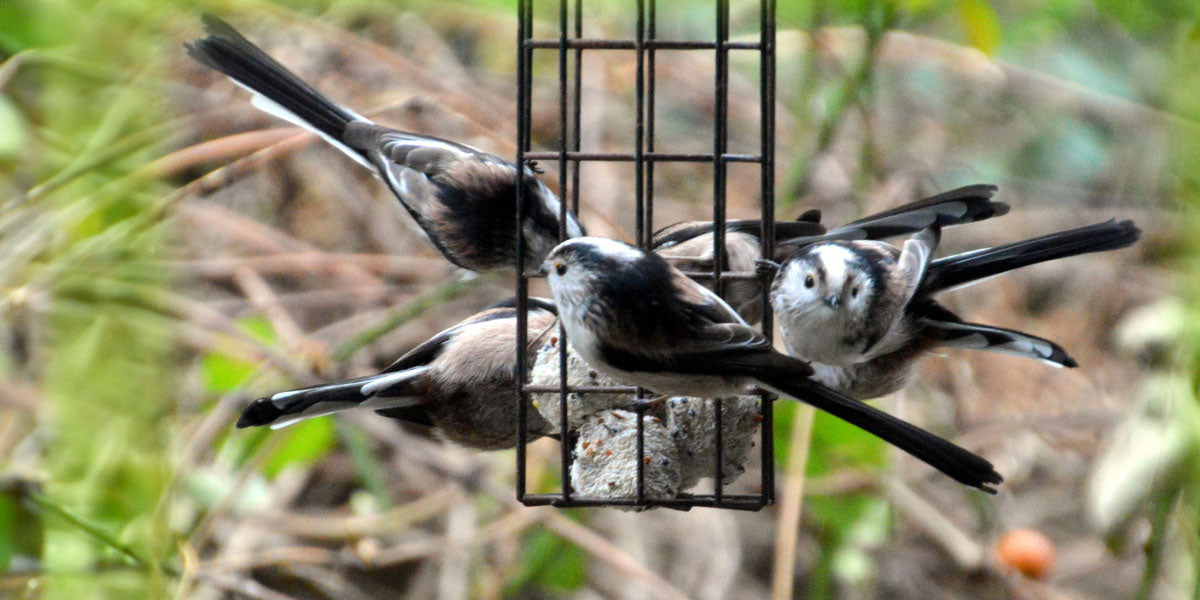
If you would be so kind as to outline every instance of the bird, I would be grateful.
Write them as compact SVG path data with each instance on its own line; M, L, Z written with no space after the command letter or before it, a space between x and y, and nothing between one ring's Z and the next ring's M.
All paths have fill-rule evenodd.
M884 395L905 386L918 360L936 347L972 348L1039 359L1057 367L1077 367L1077 363L1061 346L1049 340L1014 330L965 321L935 300L935 295L1033 264L1085 254L1126 248L1136 242L1141 233L1133 222L1111 220L1004 245L933 259L941 234L936 225L923 230L904 242L902 249L881 241L837 241L807 246L782 265L769 294L789 355L812 363L819 381L859 399Z
M370 409L388 418L433 427L439 437L467 447L489 451L516 446L517 414L512 397L516 388L517 344L517 302L510 298L487 308L424 341L377 374L333 383L286 391L255 400L245 408L236 424L238 428L265 426L279 428L306 419L353 409ZM528 357L530 363L556 319L556 308L550 300L530 296L527 303ZM528 440L536 439L554 430L534 409L527 414Z
M781 221L774 224L774 252L765 264L782 262L808 245L833 240L874 240L914 233L932 225L946 226L973 223L1007 214L1010 206L992 199L998 187L988 184L976 184L957 188L875 214L829 230L820 224L821 212L814 209L806 210L793 221ZM673 224L655 231L651 248L671 264L685 273L711 273L714 268L714 235L712 221L692 221ZM732 272L758 271L761 266L761 220L731 220L726 222L724 244L724 270ZM758 323L762 319L764 285L757 280L736 279L726 282L722 297L750 324ZM710 280L704 280L705 286L714 289Z
M476 272L517 269L515 252L517 233L517 165L470 146L440 138L401 131L380 125L323 96L223 21L211 15L203 15L207 35L184 45L190 57L220 72L253 94L252 103L259 109L314 132L383 180L435 247L447 260L459 267ZM566 212L565 229L560 231L561 202L527 165L524 169L523 219L520 227L524 243L523 270L534 270L561 238L586 235L583 227L572 213Z
M559 244L539 269L547 278L569 344L585 361L623 383L644 387L663 396L719 397L752 393L761 389L795 398L876 435L966 485L990 492L1003 480L988 461L948 441L871 406L838 393L811 379L813 371L807 363L774 350L770 342L715 293L694 281L658 255L615 240L583 236Z

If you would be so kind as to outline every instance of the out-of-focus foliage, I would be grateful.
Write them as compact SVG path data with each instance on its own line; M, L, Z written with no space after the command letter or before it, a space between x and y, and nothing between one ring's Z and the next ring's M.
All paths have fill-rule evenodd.
M0 45L6 58L3 149L8 182L4 204L0 284L4 290L4 336L10 342L23 339L37 359L8 367L7 380L40 390L39 433L25 442L45 448L42 461L10 464L17 476L44 479L43 489L29 493L103 529L144 561L139 565L56 514L45 515L45 543L33 572L47 571L37 590L45 598L151 597L164 595L174 585L162 566L176 554L169 526L173 397L175 378L170 318L160 305L168 275L161 269L134 266L161 251L163 235L153 209L170 188L138 171L160 154L166 115L161 109L163 39L157 34L178 9L148 2L117 2L95 12L76 2L4 2ZM114 565L87 578L68 574Z

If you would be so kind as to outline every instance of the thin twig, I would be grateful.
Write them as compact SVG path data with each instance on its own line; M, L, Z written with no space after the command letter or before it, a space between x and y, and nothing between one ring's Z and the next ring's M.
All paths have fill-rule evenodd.
M264 149L298 135L298 130L291 128L272 128L248 131L198 143L175 151L147 163L139 170L139 174L155 177L170 177L180 172L201 164L238 157Z
M262 467L274 452L280 448L289 437L282 435L269 436L254 452L243 468L239 470L236 478L224 495L202 518L192 529L188 536L188 543L195 547L202 547L209 536L216 520L235 504L253 475L259 473Z
M331 357L335 362L342 362L348 359L354 352L376 341L402 325L420 316L433 307L438 306L457 298L480 285L487 278L483 276L476 276L466 279L456 279L413 298L397 309L389 312L381 321L341 344L332 352Z
M647 590L656 597L666 600L686 600L687 596L670 583L622 550L606 538L592 529L570 519L557 512L550 514L546 521L546 526L553 531L626 575L641 580Z
M366 553L337 552L314 546L296 546L270 549L246 555L222 557L201 562L198 568L204 572L218 572L296 564L328 565L333 564L363 568L380 568L420 559L434 557L460 547L462 540L452 539L448 536L433 536ZM488 544L491 540L521 531L544 519L553 509L522 509L513 511L481 528L477 534L465 542L470 545Z
M983 566L986 554L982 545L966 533L940 510L921 497L903 482L893 479L887 485L889 497L898 510L917 523L922 531L941 546L960 568L967 570L974 570Z
M197 576L207 584L225 591L249 597L258 600L295 600L295 598L267 587L250 578L241 577L228 573L202 573Z
M792 598L797 544L803 501L813 421L816 412L811 406L803 405L797 408L793 416L786 481L776 529L776 539L771 594L772 600L788 600Z
M269 284L256 271L243 266L234 273L234 278L247 297L262 313L270 323L275 332L291 352L295 354L313 349L303 330L292 316L277 300Z
M1151 596L1161 568L1163 555L1169 539L1169 517L1181 496L1177 492L1160 497L1154 504L1151 526L1151 535L1146 546L1146 560L1138 591L1135 596L1135 600L1148 600Z
M461 494L454 485L446 485L417 499L376 515L360 515L344 516L333 514L312 515L301 513L268 512L257 515L265 527L286 535L308 539L331 541L349 541L371 536L381 536L399 532L444 513L452 504L463 501Z
M265 253L306 252L319 252L318 248L289 234L234 212L213 202L198 200L193 200L179 207L176 213L206 230L215 230L230 238L242 243L248 247ZM335 274L356 285L370 284L379 284L378 278L353 264L342 264Z
M149 570L157 569L172 576L179 576L179 570L170 565L158 563L142 556L131 547L121 542L117 538L98 526L74 514L38 492L31 492L28 496L33 502L42 508L58 516L124 556L139 567Z
M334 275L347 263L381 276L386 276L406 282L412 282L447 269L447 262L441 258L427 258L381 254L355 254L312 251L265 254L249 256L206 257L198 259L168 261L168 266L173 272L188 276L214 278L229 278L240 268L245 267L253 269L263 275L308 276L315 274Z

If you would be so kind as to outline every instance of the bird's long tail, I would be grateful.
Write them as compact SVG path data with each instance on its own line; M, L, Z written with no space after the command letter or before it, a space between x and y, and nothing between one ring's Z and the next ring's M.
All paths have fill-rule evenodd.
M977 184L958 188L885 211L873 214L835 229L831 233L841 230L862 230L866 239L882 239L895 236L912 234L935 225L941 227L972 223L1007 214L1010 208L1007 204L990 200L997 190L996 186L988 184Z
M365 118L333 102L307 84L244 37L227 23L211 15L203 15L203 21L208 35L185 45L189 55L201 63L222 73L253 93L253 104L263 111L315 132L360 163L369 168L374 168L364 154L348 146L343 140L343 134L348 124Z
M993 352L1011 354L1044 361L1056 367L1078 367L1077 362L1059 345L1049 340L1014 330L973 323L926 319L921 320L922 335L935 340L939 346L975 349Z
M928 267L920 287L918 294L927 296L938 292L963 286L1019 268L1047 261L1090 253L1112 250L1128 247L1138 240L1141 231L1131 221L1110 221L1059 232L1019 242L969 252L935 260Z
M943 227L977 222L1006 214L1010 210L1007 204L991 200L997 189L994 185L978 184L958 188L924 199L899 206L832 229L822 234L812 234L802 229L794 236L790 236L788 228L781 229L777 223L777 260L785 260L801 248L814 243L837 240L878 240L903 235L913 234L933 226ZM789 223L793 228L811 226L811 221L820 218L818 211L808 211L794 223Z
M811 380L796 381L792 378L760 374L756 378L776 392L793 397L854 425L880 438L913 456L961 483L991 493L996 491L989 486L1001 483L1003 479L995 470L991 463L979 456L944 439L862 402L851 399Z
M421 402L421 397L411 388L417 379L429 369L424 366L400 371L360 378L348 381L281 392L254 401L244 410L237 423L238 428L269 425L274 430L302 420L356 408L377 410L412 406Z

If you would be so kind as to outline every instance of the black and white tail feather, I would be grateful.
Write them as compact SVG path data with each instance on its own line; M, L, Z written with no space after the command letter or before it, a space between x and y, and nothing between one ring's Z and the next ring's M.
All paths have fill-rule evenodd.
M789 257L801 248L818 242L841 240L881 240L902 235L914 234L928 228L937 228L974 223L1004 215L1009 212L1009 205L991 199L999 188L989 184L976 184L958 188L866 217L832 229L823 235L808 238L796 237L785 239L781 235L777 247L776 256L782 258Z
M822 216L820 211L815 209L808 210L792 221L778 221L774 228L777 260L784 260L800 248L820 242L840 240L879 240L902 235L913 234L929 227L942 227L974 223L1009 213L1009 205L991 199L999 188L989 184L976 184L962 187L865 217L842 226L826 230L820 223ZM653 249L661 250L712 232L712 222L699 221L673 224L660 229L654 233ZM726 222L726 232L758 235L761 230L760 220L731 220Z
M1079 364L1061 346L1052 341L1019 331L975 323L922 318L918 320L924 337L935 340L938 346L981 350L1015 355L1040 360L1052 366L1075 368Z
M429 370L429 366L419 366L400 371L380 374L332 384L322 385L281 392L256 400L246 408L236 424L238 428L265 426L278 429L306 419L318 417L352 409L385 410L419 405L424 399L413 387L414 383Z
M1117 221L1115 219L1009 244L967 252L934 260L930 263L917 293L926 296L971 285L1016 269L1048 261L1091 253L1120 249L1130 246L1140 238L1140 230L1131 220Z
M860 401L849 398L823 385L770 372L756 374L760 381L774 391L800 400L866 431L897 447L961 483L992 494L996 493L994 486L1004 481L989 461L949 441Z
M513 268L516 230L514 220L517 173L516 166L494 155L449 140L400 131L379 125L322 95L220 19L207 14L202 18L208 35L185 45L189 55L199 62L222 73L252 93L252 104L265 112L312 131L382 179L433 244L448 260L460 267L475 271ZM558 218L561 202L527 167L524 176L528 201L522 231L527 243L528 266L535 267L558 240ZM574 215L567 214L567 236L573 237L585 234Z
M350 148L343 139L348 125L354 121L370 122L366 118L329 100L268 55L225 22L207 13L202 18L208 36L185 45L190 56L203 64L228 76L237 84L251 93L253 105L263 111L316 133L360 164L371 169L376 168L364 151Z
M1007 204L991 200L998 190L997 186L989 184L975 184L953 189L918 201L902 205L893 209L874 214L836 229L859 228L867 235L864 239L881 239L914 233L929 227L944 227L977 222L1007 214L1010 208Z
M1052 260L1128 247L1137 241L1141 231L1130 221L1111 220L1013 243L972 251L931 261L927 266L915 294L918 299L929 300L935 294L972 285L1016 269ZM1010 354L1041 360L1055 367L1078 367L1077 362L1059 345L1049 340L1018 331L986 325L961 321L951 312L933 303L917 300L915 315L922 326L922 336L936 341L939 346L965 348Z

